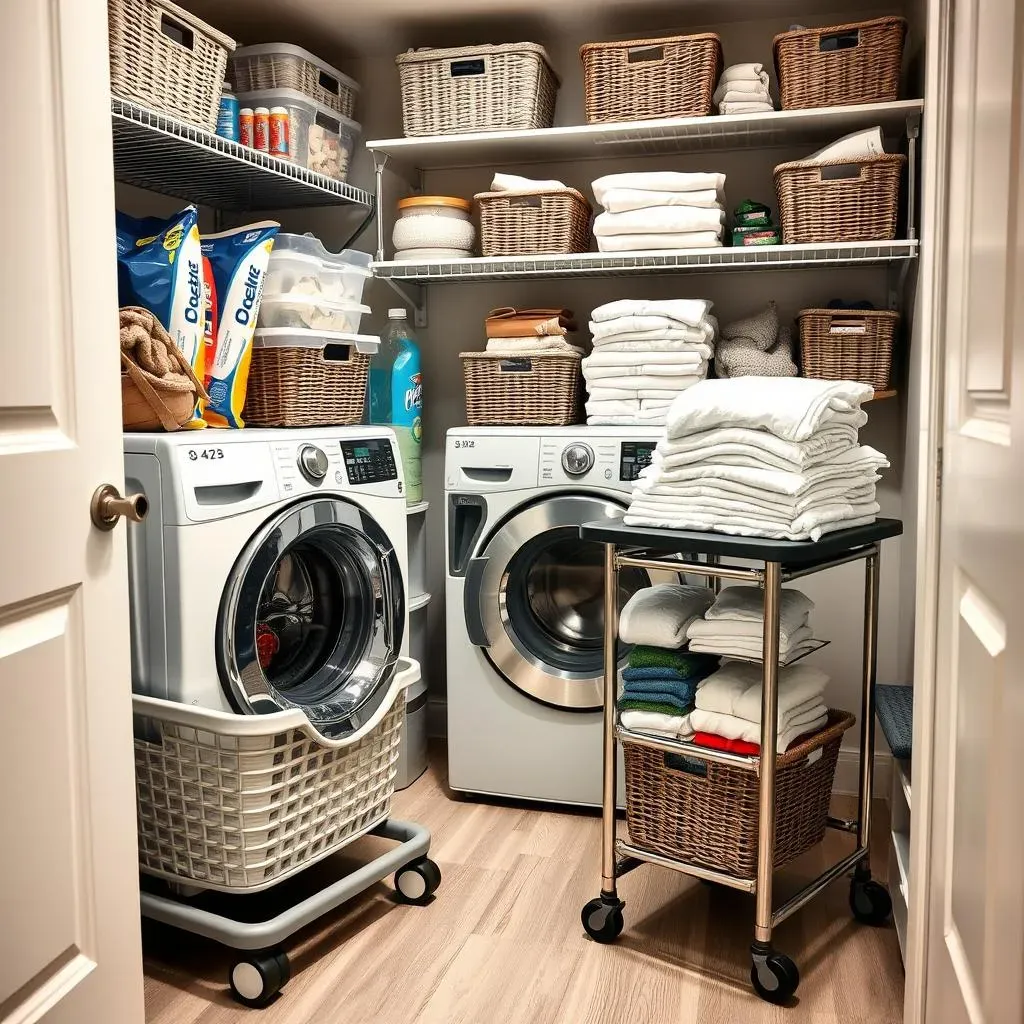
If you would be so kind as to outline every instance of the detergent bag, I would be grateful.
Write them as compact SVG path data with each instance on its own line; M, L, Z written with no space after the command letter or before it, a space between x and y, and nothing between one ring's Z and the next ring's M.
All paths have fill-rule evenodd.
M201 240L201 257L209 262L213 280L211 335L215 338L212 354L207 352L205 385L211 399L204 411L206 422L212 426L241 427L252 345L269 257L279 225L275 222L265 221L212 235L204 235Z
M155 315L189 363L199 380L204 379L204 307L202 259L197 208L191 205L169 219L153 218L136 219L120 212L116 213L116 230L118 265L119 306L142 306ZM195 427L206 426L198 409L188 425Z

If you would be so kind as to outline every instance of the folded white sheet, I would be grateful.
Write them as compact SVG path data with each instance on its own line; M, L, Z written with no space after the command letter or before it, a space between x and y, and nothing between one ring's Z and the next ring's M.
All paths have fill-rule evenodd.
M600 387L613 387L625 390L631 386L637 390L675 390L677 398L679 392L695 385L705 378L702 371L690 374L627 376L623 375L603 376L592 376L584 374L588 387L595 384ZM599 368L596 372L603 373L606 368ZM670 408L666 410L666 416L670 412Z
M594 344L594 352L652 353L669 352L693 352L705 359L710 359L714 354L714 348L706 341L695 342L684 338L665 337L666 334L682 334L682 332L669 332L659 335L655 332L637 332L632 335L624 335L614 336L625 340L610 340L606 339Z
M711 190L721 194L724 190L726 177L723 173L707 172L651 171L653 172L628 172L603 176L592 183L594 194L599 205L604 206L606 194L613 189L634 189L675 193L697 192Z
M594 220L593 231L595 237L621 235L677 233L704 231L721 231L725 217L724 211L720 207L710 208L683 206L657 206L617 213L602 213Z
M610 235L596 236L598 250L602 252L646 252L664 250L683 250L722 247L721 228L717 231L700 231L676 233Z
M664 420L667 403L644 408L639 401L625 400L616 401L589 401L584 405L588 417L633 417L637 422L648 423L653 423Z
M760 82L768 88L769 76L764 70L763 64L751 62L732 65L724 69L719 79L719 87L723 84L744 81Z
M668 437L677 438L720 427L743 427L766 430L787 441L806 441L822 427L834 422L853 422L860 411L860 404L874 392L870 385L847 381L823 381L807 378L767 378L741 377L733 379L707 381L678 400L670 415Z
M620 299L596 307L591 314L591 321L598 323L602 323L624 317L659 316L686 326L699 327L710 312L713 303L704 299L683 299L649 300Z
M565 339L557 336L541 336L530 338L513 338L487 339L486 351L515 355L536 353L541 354L556 352L573 353L581 356L585 356L585 351L580 347L569 344Z
M713 103L717 105L724 100L739 98L770 98L768 76L764 73L763 78L759 76L748 79L721 80L713 96Z
M603 206L608 213L619 213L651 207L682 206L711 208L721 206L722 196L714 189L685 192L669 192L646 189L612 188L604 193Z
M624 710L619 715L620 724L627 729L673 739L689 740L694 734L689 715L681 716L670 716L658 713L635 710Z
M590 321L589 327L596 344L610 339L625 340L634 340L636 335L656 337L670 337L697 342L706 341L714 337L714 325L705 317L700 318L696 324L692 325L668 316L653 314L628 314L601 321L595 319Z
M762 666L729 660L714 673L699 683L696 698L696 708L734 716L759 724L762 719ZM794 720L819 706L830 677L816 667L802 663L779 670L777 687L779 720Z
M720 115L748 114L755 113L773 112L775 108L771 100L757 101L750 101L723 101L718 108Z
M597 386L587 388L590 400L603 401L626 400L655 401L665 405L665 411L679 393L679 389L657 388L630 388L621 385L629 382L619 382L613 387L607 387L601 386L601 382L597 382Z
M806 441L798 442L785 441L766 431L747 428L718 428L674 440L664 439L656 446L656 461L666 470L702 461L728 461L732 458L753 460L753 462L737 461L737 465L754 464L799 472L801 468L814 466L848 450L857 444L857 428L851 425L839 424L822 428Z
M628 368L628 372L635 374L657 373L676 373L706 364L707 360L697 352L689 349L646 353L608 351L604 349L598 349L584 361L583 371L601 367ZM648 369L648 367L658 367L658 369Z
M569 187L563 182L556 180L544 180L532 179L518 175L496 172L492 180L490 190L495 192L506 191L553 190L565 190Z
M685 643L687 629L693 620L702 616L715 598L710 588L675 584L659 584L638 591L623 605L619 620L619 635L624 642L635 645L640 644L677 649Z
M760 624L730 620L711 620L701 619L691 624L687 633L689 640L710 644L716 643L729 644L735 643L750 647L756 651L761 649L763 642L763 629ZM786 626L780 626L780 653L784 658L793 646L815 638L806 615L802 619L787 622Z
M761 724L747 721L738 717L697 709L689 717L689 724L694 731L707 732L730 739L734 739L756 744L761 744ZM777 739L777 754L784 753L795 740L806 733L814 732L826 725L828 720L827 709L821 703L819 712L813 717L803 715L806 721L783 723L780 715Z
M663 427L665 422L665 413L653 413L645 414L644 420L640 421L633 415L626 416L608 415L588 416L586 423L591 426L628 426Z
M755 625L760 636L763 624L763 591L758 586L734 585L722 589L704 616L707 621L716 620L751 623ZM792 632L794 628L804 623L815 606L813 601L797 588L787 587L782 589L779 605L780 631L784 633Z

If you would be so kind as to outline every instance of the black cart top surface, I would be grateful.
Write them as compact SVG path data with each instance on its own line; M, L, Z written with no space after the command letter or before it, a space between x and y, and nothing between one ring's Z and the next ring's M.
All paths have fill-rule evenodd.
M750 537L738 537L714 532L688 531L625 526L620 518L606 518L579 526L581 539L603 543L612 543L619 547L662 551L667 553L712 554L792 565L820 562L836 558L854 550L903 533L902 520L879 518L874 523L825 534L819 541L782 541Z

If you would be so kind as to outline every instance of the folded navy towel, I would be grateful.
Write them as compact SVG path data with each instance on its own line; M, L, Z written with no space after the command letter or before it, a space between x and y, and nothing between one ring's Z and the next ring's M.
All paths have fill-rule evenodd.
M638 693L627 688L621 693L620 706L633 706L637 702L643 703L652 702L673 707L680 713L688 713L693 710L694 704L693 696L687 699L673 693L662 692L652 693L644 692Z

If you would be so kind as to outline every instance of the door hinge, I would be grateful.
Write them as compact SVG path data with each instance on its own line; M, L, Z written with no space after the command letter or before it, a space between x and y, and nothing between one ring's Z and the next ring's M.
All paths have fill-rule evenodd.
M936 459L936 478L935 483L937 500L941 500L942 494L943 470L943 456L944 450L941 446L937 448Z

